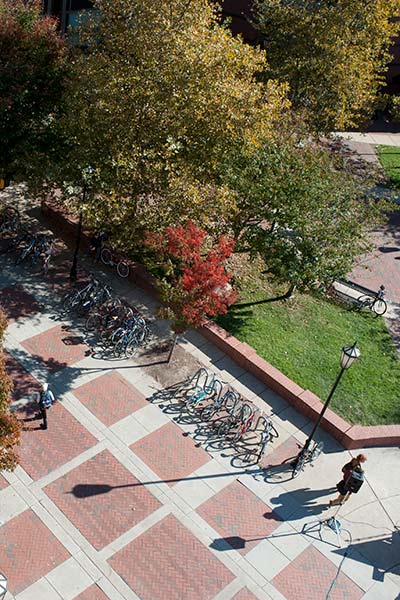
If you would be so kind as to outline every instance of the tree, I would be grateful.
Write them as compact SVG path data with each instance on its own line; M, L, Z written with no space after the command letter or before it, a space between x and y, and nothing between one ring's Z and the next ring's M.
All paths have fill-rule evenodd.
M9 408L12 383L5 370L4 358L0 353L0 471L5 470L13 471L18 463L18 457L15 450L16 446L19 444L21 427L16 417L10 413ZM0 350L2 344L3 338L7 323L2 311L0 309Z
M269 65L265 75L289 83L290 89L289 96L294 108L304 111L308 120L317 131L328 132L362 124L372 116L380 87L385 83L385 73L391 58L389 52L394 37L400 30L400 23L392 21L392 17L398 14L398 0L303 0L257 0L255 7L255 25L262 32Z
M52 122L59 108L67 67L67 53L65 41L57 35L56 21L47 17L43 17L42 2L38 0L0 0L0 137L2 150L0 156L0 177L7 179L28 176L33 162L40 163L39 155L45 154L51 137Z
M310 138L301 142L292 135L285 135L283 131L280 141L265 141L260 147L242 147L233 151L224 168L222 178L227 185L236 190L237 213L231 224L236 242L236 250L259 254L265 262L267 270L279 281L304 290L318 284L329 285L334 278L345 275L351 268L355 257L365 250L367 234L379 219L385 206L377 204L374 198L368 194L371 184L370 178L363 173L353 172L351 164L346 164L340 156L336 158L320 144Z
M234 302L236 295L230 284L231 275L227 272L225 264L232 252L234 243L221 236L215 244L210 246L210 242L205 231L198 228L193 222L189 222L184 226L168 227L161 233L149 233L144 243L158 263L158 288L161 298L166 304L173 322L172 326L175 333L174 340L168 360L171 359L178 335L191 327L196 328L202 324L206 316L213 316L226 313L228 306ZM160 278L160 268L162 274Z
M282 111L287 106L284 87L271 81L264 85L256 79L265 66L264 53L246 45L218 23L217 9L206 0L159 0L95 0L97 11L83 23L78 33L80 46L73 60L73 78L64 104L71 108L59 124L65 139L69 141L68 151L50 175L60 188L79 179L84 166L91 165L94 170L92 191L85 208L86 220L98 228L102 223L114 230L113 240L127 245L140 242L144 229L158 230L162 218L165 225L186 221L191 208L191 219L213 218L208 209L211 204L215 215L223 214L227 194L216 194L213 203L207 202L220 159L235 140L255 137L272 130L275 121L283 118Z

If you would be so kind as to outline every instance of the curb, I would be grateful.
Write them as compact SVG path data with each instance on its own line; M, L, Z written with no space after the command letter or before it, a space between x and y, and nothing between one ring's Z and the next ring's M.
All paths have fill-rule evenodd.
M315 421L322 410L323 402L309 390L305 390L295 383L257 354L255 350L246 343L242 342L212 321L206 320L204 324L199 330L202 335L225 353L236 363L251 373L308 418ZM388 425L368 426L352 425L328 408L321 422L321 427L326 431L348 450L371 447L384 446L400 446L400 425ZM41 208L42 212L49 220L61 237L74 238L76 233L77 219L66 215L59 206L50 200L42 201ZM156 280L143 266L133 261L124 259L130 265L130 273L128 278L140 287L154 296L157 295L155 287ZM90 233L82 231L82 245L89 249Z

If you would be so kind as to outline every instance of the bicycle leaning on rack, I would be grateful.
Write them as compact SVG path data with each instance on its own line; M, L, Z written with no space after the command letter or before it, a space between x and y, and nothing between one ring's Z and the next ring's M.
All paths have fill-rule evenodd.
M358 303L358 309L361 310L365 308L369 309L377 315L383 315L387 310L387 304L384 298L385 294L385 288L382 284L379 289L375 294L369 295L362 295L357 299Z
M303 448L298 456L293 460L291 464L293 467L292 478L294 478L303 470L306 463L312 463L319 457L323 450L324 445L323 442L312 442L314 443L307 448Z
M278 437L278 433L271 420L263 415L260 415L253 431L258 431L261 423L264 423L264 427L261 431L261 434L257 443L246 443L244 450L237 454L231 461L232 466L242 468L260 464L265 455L268 443L272 441L273 439Z

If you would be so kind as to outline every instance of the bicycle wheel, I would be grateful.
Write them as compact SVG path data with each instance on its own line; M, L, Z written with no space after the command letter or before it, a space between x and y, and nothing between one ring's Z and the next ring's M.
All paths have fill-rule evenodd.
M213 404L212 405L204 407L200 413L200 417L202 421L209 421L213 416L216 412L216 410Z
M127 345L125 340L122 337L118 342L114 344L113 351L114 356L116 357L120 357L124 354Z
M126 358L130 358L134 356L138 350L138 346L135 339L133 337L128 343L125 348L125 354Z
M310 454L310 461L312 462L318 458L322 452L324 447L324 446L323 442L317 442L319 443L315 443L313 448Z
M112 255L111 251L107 248L106 247L102 249L101 252L100 256L101 260L104 264L109 266L112 265Z
M232 458L231 463L233 467L238 468L245 468L256 465L259 461L259 457L257 452L253 450L248 449Z
M122 278L125 278L129 276L130 270L129 265L123 261L119 261L117 265L117 271L118 275Z
M372 307L372 311L381 316L384 315L387 310L387 306L386 301L381 299L377 299L373 304Z
M78 291L71 291L73 292L68 292L64 297L62 301L62 303L64 310L69 311L73 309L79 302L80 295Z
M358 309L359 310L361 310L365 308L371 308L371 307L373 300L371 296L365 295L361 295L357 300L358 304L359 302Z
M295 460L293 465L292 478L293 478L297 477L299 473L303 470L306 460L306 455L307 454L302 451L299 456Z
M224 420L218 428L217 431L217 436L220 437L225 437L228 435L234 424L234 422L232 422L229 418L225 420Z

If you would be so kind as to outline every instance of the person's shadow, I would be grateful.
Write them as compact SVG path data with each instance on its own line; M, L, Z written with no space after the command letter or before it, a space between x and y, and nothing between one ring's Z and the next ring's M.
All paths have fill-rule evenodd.
M270 498L269 503L273 506L273 510L280 514L284 514L284 521L297 520L305 517L318 515L329 507L329 503L319 503L318 499L325 496L331 495L336 491L336 487L332 487L324 490L315 490L308 488L301 488L290 492L286 492L274 497ZM270 513L267 513L263 516L270 519Z

